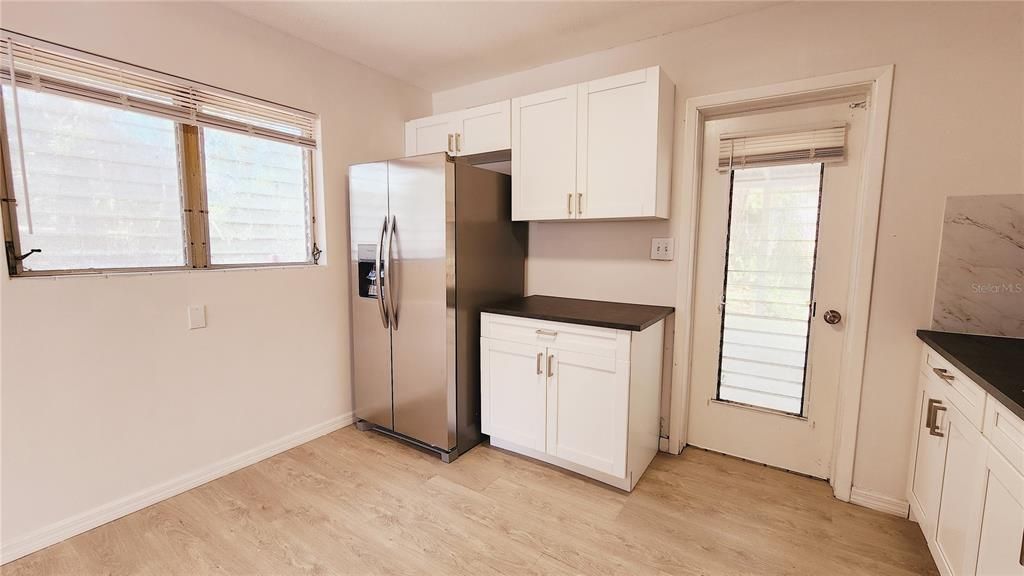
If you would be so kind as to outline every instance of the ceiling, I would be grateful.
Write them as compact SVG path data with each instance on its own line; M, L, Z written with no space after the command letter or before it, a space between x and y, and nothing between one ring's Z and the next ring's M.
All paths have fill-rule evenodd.
M293 0L273 2L230 1L223 4L227 8L432 92L451 88L671 32L700 25L769 5L762 2L425 2L326 2Z

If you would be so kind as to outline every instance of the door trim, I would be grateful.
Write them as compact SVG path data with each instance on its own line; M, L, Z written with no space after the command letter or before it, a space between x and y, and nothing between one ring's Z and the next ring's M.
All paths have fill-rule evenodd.
M669 452L677 455L686 444L686 433L693 333L693 309L696 277L696 253L698 234L704 120L710 117L824 100L850 94L867 94L869 102L864 162L859 188L852 260L851 283L847 306L849 313L841 363L830 481L835 497L846 502L851 499L852 485L872 286L894 66L889 65L687 99L685 108L681 198L690 198L690 203L676 202L673 218L689 227L680 250L689 260L678 268L678 281L675 358L672 382Z

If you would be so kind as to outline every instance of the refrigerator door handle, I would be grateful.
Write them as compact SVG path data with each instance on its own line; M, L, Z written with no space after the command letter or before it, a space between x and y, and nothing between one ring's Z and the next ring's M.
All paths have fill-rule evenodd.
M386 282L386 288L387 296L386 301L390 310L390 318L391 328L397 332L398 328L396 300L394 290L394 282L392 282L392 253L393 241L397 223L397 218L393 215L391 217L391 226L387 236L386 255L384 262L384 266Z
M378 306L384 328L390 328L390 323L385 306L383 286L382 255L383 246L387 232L388 221L387 216L385 216L377 246L375 264L376 271L374 280L377 293Z

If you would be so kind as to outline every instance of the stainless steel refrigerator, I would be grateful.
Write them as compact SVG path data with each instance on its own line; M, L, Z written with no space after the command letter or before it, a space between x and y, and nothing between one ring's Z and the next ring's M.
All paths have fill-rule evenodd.
M447 462L480 442L479 355L479 309L482 305L523 295L527 238L526 224L511 222L511 182L507 175L478 168L440 153L350 166L349 173L351 236L350 256L354 408L360 430L376 429L438 453Z

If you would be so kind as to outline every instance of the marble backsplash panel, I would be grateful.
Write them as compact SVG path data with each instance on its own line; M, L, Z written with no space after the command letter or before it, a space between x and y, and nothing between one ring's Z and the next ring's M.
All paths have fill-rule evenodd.
M949 197L946 203L933 314L933 328L937 330L1024 338L1024 194L965 196Z

